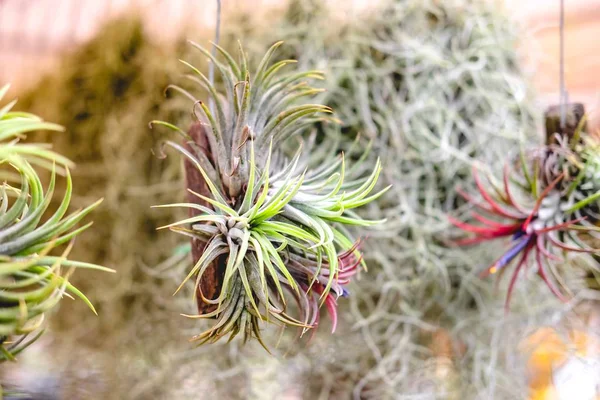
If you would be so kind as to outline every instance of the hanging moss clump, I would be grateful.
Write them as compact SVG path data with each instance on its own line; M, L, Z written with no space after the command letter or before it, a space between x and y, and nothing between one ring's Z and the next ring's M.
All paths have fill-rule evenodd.
M363 217L389 220L363 246L370 269L354 286L351 308L343 315L354 324L354 330L339 341L328 342L333 359L325 360L311 352L306 373L311 386L304 391L306 397L322 395L327 382L334 382L327 395L343 398L392 398L399 394L427 398L512 397L527 390L522 365L514 346L529 327L545 322L543 310L560 312L559 306L534 284L515 296L511 319L505 319L501 296L494 295L493 283L478 281L477 272L492 262L489 249L458 249L447 240L454 229L447 215L468 211L456 188L469 186L473 166L492 173L502 166L495 162L524 144L537 142L535 111L526 78L519 67L516 50L519 31L495 5L466 0L439 2L392 0L341 23L336 20L338 13L309 1L293 1L290 11L270 35L286 40L289 58L296 58L304 68L321 68L329 78L321 102L335 109L342 128L321 127L322 136L343 142L361 136L373 142L373 157L382 157L382 185L393 185L385 196L360 212ZM362 343L350 352L347 343Z
M94 327L94 335L83 334L81 339L92 343L104 335L122 327L130 317L135 304L147 303L144 307L151 307L152 294L144 292L143 283L150 278L141 270L144 265L157 265L169 255L164 249L174 245L173 240L156 235L155 226L161 223L159 216L149 208L159 199L171 201L176 199L168 185L177 185L181 180L179 163L159 160L152 154L153 136L147 123L158 114L166 118L180 118L179 112L172 110L170 101L165 102L164 91L174 70L170 60L175 49L157 47L147 36L140 21L132 19L115 21L102 29L100 35L64 58L56 72L46 77L35 87L20 97L20 104L46 118L54 120L66 128L65 134L52 137L54 148L74 161L77 165L72 174L77 190L72 201L76 207L87 203L90 198L104 197L104 203L98 210L97 220L101 221L94 231L82 237L74 253L84 254L95 262L109 265L118 271L117 275L102 282L80 282L98 298L97 308L104 310L102 319L89 321ZM59 328L72 331L77 315L63 317Z
M165 285L165 280L154 278L147 270L170 258L179 257L172 251L180 243L173 238L157 234L156 227L182 215L176 212L157 213L150 207L160 202L179 201L178 195L173 189L183 183L179 162L173 159L160 160L151 152L157 137L147 124L156 117L177 121L182 115L182 107L177 107L178 99L165 98L164 89L176 76L178 44L161 46L149 39L141 21L135 18L125 18L111 22L102 29L98 35L62 59L59 67L27 92L20 95L19 106L65 126L65 133L51 136L44 133L32 134L32 139L52 142L54 149L78 164L72 171L74 191L72 201L73 207L84 207L91 199L104 198L103 204L95 210L96 228L81 236L71 254L115 269L118 273L101 280L74 277L72 281L92 298L100 316L88 318L82 306L74 307L72 312L55 315L47 341L50 348L43 355L53 360L53 368L64 396L81 398L99 380L103 389L119 392L119 383L126 384L118 376L129 377L135 373L125 368L123 359L148 365L155 362L137 341L159 337L158 329L168 329L170 318L177 319L177 314L172 313L164 295L170 288L157 295L156 288ZM78 370L87 371L92 378L89 383L79 376ZM124 366L116 368L109 366L116 363Z

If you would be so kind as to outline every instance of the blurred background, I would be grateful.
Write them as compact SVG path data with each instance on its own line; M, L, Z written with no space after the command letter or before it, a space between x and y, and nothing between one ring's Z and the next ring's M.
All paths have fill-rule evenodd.
M369 132L370 126L353 100L369 96L335 92L346 87L347 72L364 61L364 54L353 47L366 31L384 66L368 79L375 95L394 87L406 99L371 110L382 124L380 150L391 165L383 180L394 185L393 201L365 210L365 215L390 218L392 227L368 248L369 274L351 291L357 294L344 304L338 336L319 335L308 349L280 350L272 357L252 343L245 347L238 342L191 349L186 340L200 328L179 314L196 312L187 295L170 296L181 280L185 241L155 228L181 216L149 209L153 205L181 201L183 183L179 158L160 160L150 151L156 139L147 124L154 119L189 123L189 103L164 93L164 88L181 77L177 58L191 59L204 71L207 61L187 51L182 39L191 38L205 45L214 36L216 3L211 0L0 0L0 84L12 83L8 98L19 97L18 106L66 127L65 134L35 136L75 161L73 207L82 207L103 196L105 201L92 217L97 223L77 241L75 257L117 269L117 275L75 273L74 282L92 299L100 315L96 318L79 302L65 302L50 318L48 334L20 358L18 366L0 367L0 376L32 391L61 393L51 399L215 399L382 399L402 393L411 399L593 399L600 344L574 328L599 330L597 291L568 305L557 305L546 291L524 286L515 296L513 314L506 318L500 296L491 283L472 279L472 274L493 252L464 253L438 246L437 237L450 229L439 208L455 206L454 186L470 183L471 164L481 160L494 170L500 158L524 140L536 141L544 108L559 102L559 0L223 0L222 45L232 50L239 38L254 59L281 35L289 42L282 57L300 58L300 66L331 70L327 88L349 131ZM600 0L565 0L565 79L570 101L584 103L590 115L590 131L598 132L600 121ZM553 380L569 381L572 373L586 377L584 398L571 386L559 397L552 387ZM578 364L558 378L555 373L573 354L590 356L597 363L586 369ZM369 15L384 2L397 3L400 17L382 29L388 15ZM384 31L389 33L387 47L377 47ZM330 13L307 15L324 5ZM486 62L472 62L471 48ZM401 19L402 13L415 16L414 21ZM396 48L397 37L406 41Z

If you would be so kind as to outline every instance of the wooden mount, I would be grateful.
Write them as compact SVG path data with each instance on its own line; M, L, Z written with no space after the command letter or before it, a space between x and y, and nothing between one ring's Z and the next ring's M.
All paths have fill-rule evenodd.
M226 264L226 257L220 257L209 266L203 274L201 279L196 289L196 297L198 310L199 314L205 314L216 310L216 305L212 304L208 304L203 301L200 292L208 299L214 300L220 295ZM184 162L184 166L186 182L186 187L197 193L201 194L206 197L210 198L211 194L206 182L195 164L185 157ZM210 147L204 126L199 122L192 125L188 132L192 139L201 149L205 149L210 160ZM191 245L192 257L194 265L198 262L204 251L207 243L198 239L191 239ZM212 206L188 191L188 202L198 204L212 209ZM184 146L192 155L196 151L188 144L184 142ZM190 216L195 217L201 212L195 209L190 209Z
M549 144L556 143L556 139L555 134L567 135L570 140L576 131L585 115L585 106L581 103L570 103L566 105L566 116L564 129L560 127L560 106L558 105L549 106L545 113L546 143ZM586 123L585 121L580 131L586 131Z

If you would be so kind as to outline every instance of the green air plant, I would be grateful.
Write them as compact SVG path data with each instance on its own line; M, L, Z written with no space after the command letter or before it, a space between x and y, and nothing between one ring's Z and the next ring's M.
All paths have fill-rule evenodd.
M572 293L559 271L570 265L572 256L579 253L596 276L600 273L600 268L594 256L600 253L597 242L600 237L600 206L600 167L598 153L600 145L595 138L587 136L580 141L579 131L573 139L556 134L557 142L523 153L506 163L501 185L497 185L490 179L493 190L487 190L474 171L475 182L483 201L477 201L473 195L462 194L479 211L472 214L478 225L467 223L451 218L452 224L476 236L458 241L464 245L510 237L514 244L483 272L484 276L497 273L501 275L513 260L520 257L511 277L506 303L508 307L513 288L523 269L527 268L529 258L534 259L537 273L553 294L564 301Z
M207 90L212 103L208 106L183 88L171 86L192 99L201 125L189 134L169 123L153 121L175 130L183 136L185 143L165 142L185 156L188 187L193 199L188 203L166 205L161 207L185 207L195 211L191 217L165 226L174 231L191 237L193 241L194 265L182 284L195 276L196 294L200 314L191 318L216 318L214 326L191 339L200 343L213 342L228 334L232 338L242 331L245 340L254 336L266 347L261 337L259 321L271 321L307 329L316 327L320 318L319 308L325 303L336 329L336 299L348 294L344 287L362 262L357 241L353 241L346 228L350 226L369 226L378 222L361 219L353 210L378 198L386 189L371 195L381 170L379 160L368 177L355 172L362 159L352 168L346 168L345 156L334 157L323 153L324 143L320 148L310 145L305 147L300 139L294 156L288 157L282 149L285 141L299 136L317 122L332 121L330 108L319 104L296 104L297 100L318 92L306 84L305 79L323 77L319 71L281 73L280 69L294 61L284 60L270 65L270 60L281 41L270 48L254 73L250 75L245 53L241 47L239 64L222 48L216 47L225 61L220 61L199 45L191 43L211 60L221 75L225 93L221 94L202 72L185 62L192 73L189 78ZM202 282L204 276L210 276L211 291L215 296L208 295ZM296 315L288 303L291 297L297 306Z
M0 189L0 361L14 360L15 356L41 335L44 314L56 305L64 295L72 295L81 298L95 314L94 308L86 296L67 281L74 267L111 271L103 267L67 259L75 237L90 226L91 222L77 229L77 224L101 202L96 202L85 208L67 215L72 192L71 178L69 173L70 161L42 145L20 143L27 132L38 130L61 131L60 126L42 121L32 114L11 111L16 100L0 109L0 160L3 183ZM66 177L66 189L60 205L47 219L43 218L48 209L54 194L56 181L56 172L64 173ZM51 178L45 191L35 167L51 170ZM0 101L7 92L8 85L0 89Z

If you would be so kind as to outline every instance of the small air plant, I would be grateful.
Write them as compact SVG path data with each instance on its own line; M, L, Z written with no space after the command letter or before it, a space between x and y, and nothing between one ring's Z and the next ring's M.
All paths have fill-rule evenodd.
M60 126L45 122L31 114L11 111L14 101L0 109L0 173L4 182L0 188L0 361L14 360L15 356L41 335L44 314L58 303L64 294L80 297L96 313L91 303L80 291L67 281L74 268L85 268L110 271L104 267L67 259L68 254L72 247L74 238L92 223L76 228L76 224L98 205L100 201L66 216L72 193L72 185L69 169L71 162L43 145L20 143L27 132L38 130L62 131ZM60 205L50 217L44 218L54 194L57 171L66 175L66 189ZM45 191L34 165L51 171L51 179ZM7 92L8 85L0 89L0 101ZM57 248L65 243L66 247L60 254L55 255ZM34 332L33 338L26 339Z
M188 133L166 122L154 121L178 132L185 138L184 146L171 141L164 142L185 156L188 187L191 197L189 203L164 205L159 207L185 207L192 210L191 217L165 226L174 231L191 237L194 266L178 289L195 276L195 293L200 313L190 318L216 318L216 322L207 330L191 339L199 343L214 342L227 335L232 338L242 331L245 340L255 336L266 349L260 331L260 322L264 321L299 327L304 331L319 324L321 306L326 304L335 330L337 321L336 302L338 297L347 295L346 285L363 262L358 249L359 241L352 240L346 226L368 226L378 223L360 218L353 210L378 198L385 190L372 194L381 170L379 160L368 177L357 171L365 158L360 158L352 168L346 168L345 156L332 157L325 144L314 146L314 134L306 147L299 141L294 156L288 157L282 149L285 142L304 133L318 121L331 121L329 107L317 104L299 104L295 101L320 91L308 86L304 79L323 77L319 71L280 73L281 68L294 61L286 60L269 65L272 55L282 42L270 48L253 75L249 75L246 57L241 47L239 64L222 48L216 47L225 60L224 64L199 45L194 44L219 70L226 93L220 95L214 86L198 69L183 61L194 72L189 78L207 90L214 106L210 107L182 88L172 87L191 98L200 123ZM296 309L293 313L288 299L293 299Z
M461 191L464 198L477 209L471 216L480 223L476 226L450 217L450 221L456 226L476 236L460 240L457 244L468 245L509 237L512 246L482 273L483 277L497 273L502 274L514 259L518 259L509 284L506 302L507 310L515 283L530 258L534 258L537 273L555 296L564 301L571 293L559 271L559 263L565 263L568 253L582 253L590 255L600 251L594 248L591 240L599 238L600 172L599 144L591 137L580 140L578 134L572 139L556 134L554 143L526 152L505 165L501 185L492 185L492 190L487 189L475 169L473 173L476 186L483 201L478 201L472 196Z

